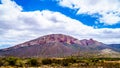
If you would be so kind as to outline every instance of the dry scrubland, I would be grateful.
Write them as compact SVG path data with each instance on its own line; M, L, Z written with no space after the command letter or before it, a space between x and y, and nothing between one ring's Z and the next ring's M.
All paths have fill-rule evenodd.
M3 57L5 58L0 58L0 68L120 68L120 58L81 58L75 57L59 58L43 58L45 59L41 58L24 58L8 57Z

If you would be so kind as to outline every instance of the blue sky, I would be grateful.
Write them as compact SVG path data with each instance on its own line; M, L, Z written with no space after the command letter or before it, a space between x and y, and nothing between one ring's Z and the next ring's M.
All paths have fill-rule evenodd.
M0 41L0 48L4 48L16 45L17 44L33 39L47 34L53 34L51 33L58 34L58 33L70 35L79 39L87 39L92 38L94 39L102 42L108 44L114 43L119 44L120 42L120 0L76 0L0 0L0 38L5 38L1 40Z
M56 13L56 11L61 13L72 18L80 21L84 24L90 26L95 26L99 28L120 28L120 23L115 24L111 25L106 25L108 24L104 25L104 24L99 22L98 19L98 17L90 16L92 15L80 14L78 15L76 14L78 9L74 9L76 10L65 7L63 7L59 5L58 6L58 2L54 0L28 0L30 1L26 0L14 0L17 4L23 7L23 11L32 11L41 10L39 11L46 10L55 11ZM97 20L98 24L95 23ZM95 15L97 15L96 13ZM100 16L99 14L98 16Z

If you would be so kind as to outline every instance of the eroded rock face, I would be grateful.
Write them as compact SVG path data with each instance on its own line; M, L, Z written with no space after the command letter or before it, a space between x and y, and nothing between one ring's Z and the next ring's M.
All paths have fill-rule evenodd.
M19 44L14 47L20 47L34 45L40 45L53 42L58 42L62 43L73 44L77 42L75 42L77 39L74 38L66 35L58 34L52 34L50 35L43 36L41 37L30 41L20 44ZM80 40L78 40L78 41L79 41Z
M103 44L99 42L92 39L88 40L87 39L81 40L79 40L70 36L65 35L61 34L53 34L44 36L41 37L30 41L20 44L19 44L15 46L16 48L19 47L27 46L34 45L42 45L47 43L56 42L65 43L69 44L73 44L86 45L90 45L94 44L98 45L102 45Z
M87 39L81 40L79 40L70 36L61 34L51 34L49 35L43 36L33 40L22 43L12 47L1 50L0 53L1 56L10 56L25 57L36 57L34 56L41 57L56 57L65 56L69 56L75 54L76 54L81 51L83 51L81 52L87 51L89 52L92 47L96 48L95 47L103 45L103 43L96 41L92 39L88 40Z

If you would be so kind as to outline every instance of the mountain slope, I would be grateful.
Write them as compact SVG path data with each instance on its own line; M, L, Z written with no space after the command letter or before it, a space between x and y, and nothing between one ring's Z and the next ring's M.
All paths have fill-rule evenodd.
M92 54L98 55L98 53L105 51L102 49L106 49L110 47L108 46L106 46L106 45L102 43L92 39L88 40L87 39L79 40L70 36L61 34L52 34L44 36L43 36L33 40L22 43L9 48L4 49L0 50L0 56L9 56L24 57L64 57L73 55L78 56L87 56L88 53L89 54L94 55ZM87 54L85 54L86 52ZM102 54L104 54L103 52Z

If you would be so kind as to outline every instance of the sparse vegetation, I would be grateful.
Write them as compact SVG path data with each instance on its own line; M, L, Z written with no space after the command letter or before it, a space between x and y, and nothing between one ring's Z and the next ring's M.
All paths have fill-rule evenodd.
M43 58L45 59L41 58L43 59L39 58L23 58L9 57L3 57L5 58L0 58L0 68L9 67L7 68L12 67L39 67L46 66L50 67L48 66L53 67L69 67L67 66L72 67L85 67L89 66L89 68L92 67L90 68L97 66L95 67L99 66L97 67L113 68L120 68L120 58L82 58L76 57L62 58Z

